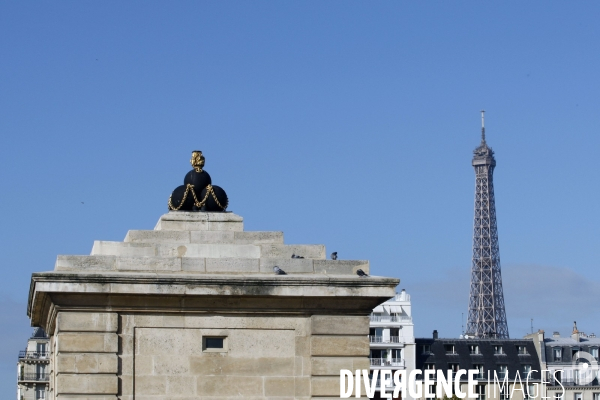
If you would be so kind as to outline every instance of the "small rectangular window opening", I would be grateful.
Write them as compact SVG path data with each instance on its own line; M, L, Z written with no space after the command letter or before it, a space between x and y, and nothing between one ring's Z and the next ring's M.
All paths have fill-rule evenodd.
M208 352L227 352L226 343L226 337L203 337L203 351Z
M223 347L224 342L224 338L208 337L210 338L206 338L205 344L205 348L208 349L222 349Z

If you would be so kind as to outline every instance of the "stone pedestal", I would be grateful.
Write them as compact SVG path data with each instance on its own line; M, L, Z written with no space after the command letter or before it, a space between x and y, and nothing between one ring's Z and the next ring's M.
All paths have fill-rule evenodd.
M153 231L129 231L123 242L96 241L89 256L58 256L54 271L32 274L28 310L33 326L42 326L51 337L51 396L57 400L104 399L216 399L233 398L256 399L319 399L340 397L339 370L369 369L368 315L375 306L393 296L398 279L377 277L359 278L355 272L359 268L369 274L369 261L326 260L324 245L285 245L282 232L248 232L243 230L243 218L231 213L203 213L171 212L162 216ZM274 275L275 264L288 275ZM291 258L292 253L305 258Z

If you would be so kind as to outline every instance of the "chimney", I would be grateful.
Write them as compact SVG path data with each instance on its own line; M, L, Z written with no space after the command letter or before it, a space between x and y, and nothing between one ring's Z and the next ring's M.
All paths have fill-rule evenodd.
M438 332L439 331L435 330L433 332L433 339L436 340L438 339Z
M560 338L560 333L558 331L554 331L552 336L555 340L556 339Z
M572 335L571 333L571 338L577 342L581 341L580 340L580 334L578 330L576 325L576 321L574 321L574 325Z

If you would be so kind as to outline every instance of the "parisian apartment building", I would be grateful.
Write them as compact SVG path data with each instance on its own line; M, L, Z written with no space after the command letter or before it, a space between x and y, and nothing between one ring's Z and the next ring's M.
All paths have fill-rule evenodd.
M548 370L546 381L547 396L555 400L600 400L600 387L598 365L599 358L600 340L594 333L587 334L578 330L575 322L570 336L563 336L558 332L553 332L552 337L546 337L544 331L539 331L527 336L533 339L540 354L540 360L544 370ZM581 368L585 364L589 365L589 368Z
M28 339L26 349L19 351L17 369L17 400L41 400L47 398L49 375L49 339L42 328L35 328L30 338Z
M393 371L404 370L408 373L415 368L415 343L410 296L404 289L392 298L378 306L374 309L370 317L370 332L369 336L370 346L370 365L371 373L375 370L389 370ZM379 378L376 385L378 398L380 383Z

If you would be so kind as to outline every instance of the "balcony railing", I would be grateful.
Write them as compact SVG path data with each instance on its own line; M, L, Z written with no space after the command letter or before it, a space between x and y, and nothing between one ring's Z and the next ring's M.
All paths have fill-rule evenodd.
M49 356L49 352L28 351L19 351L19 359L35 359L46 358Z
M404 359L395 358L391 359L381 358L370 358L370 365L373 366L386 366L399 367L403 367L404 365Z
M369 338L370 343L401 343L405 340L401 337L397 336L392 336L385 338L382 336L374 336L370 335Z
M24 373L19 375L18 380L23 381L40 381L44 382L45 381L49 381L49 374L45 373Z
M589 380L579 379L571 379L567 380L567 379L560 380L563 386L598 386L599 382L598 378L594 378L590 383ZM559 382L552 378L549 378L550 382L547 383L548 386L560 386Z
M412 317L408 316L377 316L371 315L370 317L370 321L375 322L408 322L412 321Z

